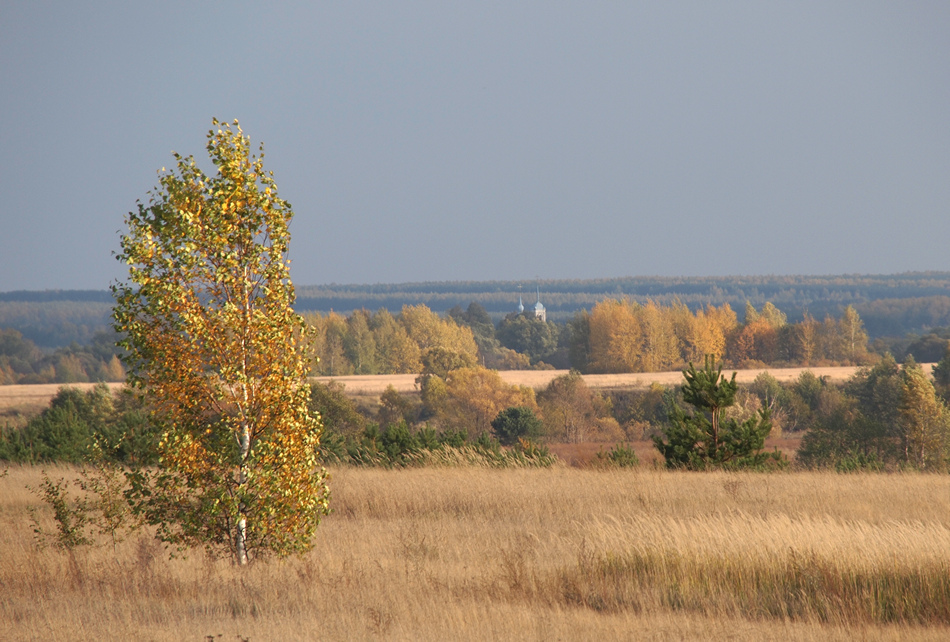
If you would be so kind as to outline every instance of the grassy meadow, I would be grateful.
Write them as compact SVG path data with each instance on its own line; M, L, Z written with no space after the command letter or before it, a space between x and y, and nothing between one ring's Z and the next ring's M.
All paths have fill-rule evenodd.
M39 486L41 469L12 467L0 481L0 595L0 640L492 640L678 639L780 640L940 640L950 638L950 477L918 474L748 473L678 473L644 467L630 471L581 469L558 466L548 469L433 468L394 470L343 468L332 470L333 513L320 526L314 550L303 557L237 568L197 552L172 560L145 532L117 544L66 552L36 544L30 510L48 529L54 526L48 510L25 486ZM76 474L70 469L49 470L53 477Z

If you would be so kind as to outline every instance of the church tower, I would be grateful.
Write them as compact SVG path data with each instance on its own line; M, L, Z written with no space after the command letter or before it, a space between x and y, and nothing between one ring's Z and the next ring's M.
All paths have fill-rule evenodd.
M534 307L534 317L546 323L546 310L540 300L540 290L538 284L537 297L538 295L537 301Z

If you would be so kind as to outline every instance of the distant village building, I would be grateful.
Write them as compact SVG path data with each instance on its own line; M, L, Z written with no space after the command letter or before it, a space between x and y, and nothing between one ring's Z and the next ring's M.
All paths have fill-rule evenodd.
M538 286L538 296L536 304L534 306L534 317L546 323L546 311L545 307L540 300L540 290ZM519 295L519 302L517 309L518 314L524 314L525 308L521 295Z
M538 287L538 298L536 303L534 307L534 317L546 323L546 310L540 300L540 292Z

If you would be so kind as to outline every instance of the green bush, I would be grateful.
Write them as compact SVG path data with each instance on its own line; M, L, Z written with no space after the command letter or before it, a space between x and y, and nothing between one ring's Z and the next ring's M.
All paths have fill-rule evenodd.
M596 454L597 462L600 466L608 467L631 468L639 466L639 460L637 455L633 448L626 444L616 444L616 445L608 451L601 450Z
M21 428L5 429L0 434L0 460L33 463L59 462L78 463L88 460L92 444L98 444L106 458L115 462L131 464L149 464L155 462L155 447L158 437L157 431L149 420L148 412L138 397L124 392L114 397L108 387L102 384L86 392L70 387L61 388L47 408Z
M509 407L499 413L491 423L493 432L501 444L512 447L520 439L537 439L543 434L543 424L531 409L526 407Z
M401 421L382 430L370 423L359 436L343 435L330 431L323 432L321 447L321 460L328 463L357 466L390 468L433 465L440 466L473 465L495 467L519 467L550 466L557 460L544 446L522 438L512 448L504 448L490 433L484 433L472 442L468 441L464 432L449 430L440 433L427 426L414 431Z

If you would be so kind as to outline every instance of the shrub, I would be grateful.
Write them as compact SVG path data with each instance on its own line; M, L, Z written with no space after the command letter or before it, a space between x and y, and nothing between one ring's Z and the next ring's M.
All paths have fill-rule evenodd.
M536 439L540 437L543 431L543 425L532 410L526 407L510 407L500 412L491 423L492 428L495 435L501 444L508 446L514 445L520 439Z
M618 443L608 451L601 450L596 454L597 462L600 466L607 467L632 468L639 466L639 460L637 454L631 446L622 443Z

